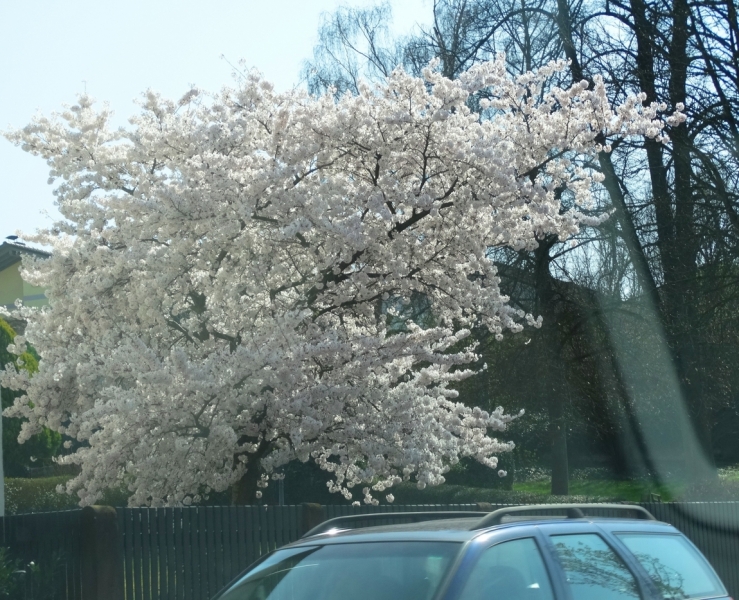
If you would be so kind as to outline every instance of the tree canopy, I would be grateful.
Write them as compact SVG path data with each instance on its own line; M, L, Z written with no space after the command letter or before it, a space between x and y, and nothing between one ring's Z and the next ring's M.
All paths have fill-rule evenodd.
M440 59L442 73L450 79L504 50L509 72L519 74L566 57L569 69L553 76L548 85L561 85L603 75L611 103L619 103L627 94L644 93L647 101L685 107L687 120L670 129L671 145L648 139L627 140L598 155L597 166L604 178L600 206L614 215L596 227L585 227L568 243L553 235L541 240L535 251L495 251L502 287L523 310L544 315L544 326L531 338L542 346L538 399L526 394L510 370L503 370L513 397L529 409L544 406L548 413L553 493L567 494L567 415L581 422L598 413L600 435L611 429L610 459L624 465L627 454L633 470L670 473L679 462L687 477L701 482L715 476L714 461L737 460L735 440L739 418L734 370L736 343L739 170L739 28L735 1L667 0L618 2L563 0L434 0L431 24L402 39L389 36L388 3L361 9L343 9L324 19L312 61L307 62L303 73L312 90L356 90L357 73L372 77L382 73L390 56L414 72L434 56ZM591 406L583 412L575 408L574 394ZM667 430L680 433L666 446L662 434Z
M398 68L379 84L360 83L356 94L312 96L300 91L279 93L253 73L216 96L193 90L176 103L147 92L129 130L108 129L109 110L96 110L88 97L54 118L41 117L9 138L50 163L63 222L31 239L54 248L49 260L24 262L24 278L46 289L49 309L20 311L29 322L25 337L42 351L38 374L7 372L2 384L24 391L7 414L26 417L22 439L46 426L78 440L81 447L65 460L81 464L81 473L67 485L88 505L108 486L127 484L133 504L185 504L233 485L243 503L281 466L292 460L313 460L331 475L330 489L367 502L402 480L415 480L420 488L442 482L449 467L467 455L492 468L511 444L492 436L515 418L500 408L488 412L459 403L453 384L474 374L475 345L465 343L471 327L486 328L495 338L542 322L508 303L489 253L491 248L533 249L548 235L564 240L606 217L593 208L591 189L601 176L590 168L594 157L617 139L638 134L663 142L661 105L642 106L643 96L630 96L613 109L600 79L544 90L544 82L567 66L557 62L511 79L502 58L477 65L450 81L432 64L417 78ZM411 321L389 332L385 313L397 318L415 293L424 295L435 321L424 328ZM484 120L467 106L471 96L483 91ZM678 112L666 120L675 125L684 119Z

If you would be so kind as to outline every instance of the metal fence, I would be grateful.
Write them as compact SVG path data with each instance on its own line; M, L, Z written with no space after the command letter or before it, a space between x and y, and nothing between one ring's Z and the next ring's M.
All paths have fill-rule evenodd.
M727 502L644 503L641 504L654 515L656 519L672 524L686 535L703 553L716 570L726 586L731 596L735 598L739 597L739 501Z
M248 565L263 554L299 538L306 529L303 506L193 507L179 509L122 509L118 511L124 547L126 588L125 600L186 600L210 597ZM695 503L641 503L659 520L673 524L698 546L714 566L733 595L739 596L739 502L699 502ZM446 511L479 511L477 504L451 505L393 505L369 506L329 505L320 507L320 520L346 515L389 512Z
M307 528L304 506L254 506L230 507L197 507L153 509L121 509L117 510L122 542L126 600L189 600L210 598L246 567L262 555L299 538ZM381 512L399 512L445 510L477 510L477 505L464 505L383 506L377 507L328 506L314 507L321 513L313 520L322 520L342 515Z
M337 516L383 512L454 511L481 510L478 504L459 505L347 506L281 506L206 507L118 509L111 517L118 533L106 542L116 551L111 556L120 572L121 590L101 597L134 600L207 600L252 562L267 552L295 540L317 522ZM13 516L2 519L2 544L26 564L33 561L52 579L42 597L38 578L26 577L25 599L52 598L63 600L82 600L80 573L91 568L80 563L89 559L90 553L80 546L86 535L82 530L95 520L80 519L81 510ZM712 563L734 597L739 596L739 502L706 502L702 503L642 503L656 518L673 524L697 545ZM94 554L101 554L97 546Z
M243 506L239 507L197 507L153 509L119 509L118 514L124 563L125 600L187 600L211 597L249 564L263 554L300 537L302 506L274 507Z
M50 598L64 600L80 600L80 510L52 512L10 516L0 519L0 546L7 549L9 558L15 563L11 577L20 589L20 600L32 600Z

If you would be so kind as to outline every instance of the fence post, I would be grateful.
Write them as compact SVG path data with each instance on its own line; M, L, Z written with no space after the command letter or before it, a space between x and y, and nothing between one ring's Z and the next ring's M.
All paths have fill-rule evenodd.
M123 577L123 561L121 553L121 541L116 511L112 506L87 506L82 509L80 521L80 588L82 600L124 600Z
M324 521L323 513L321 504L315 503L302 503L302 528L301 535L315 527Z

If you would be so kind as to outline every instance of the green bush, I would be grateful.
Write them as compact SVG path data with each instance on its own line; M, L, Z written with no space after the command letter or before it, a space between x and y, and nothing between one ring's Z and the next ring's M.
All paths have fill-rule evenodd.
M65 483L71 476L63 475L54 477L40 478L5 478L6 514L16 514L32 512L40 512L71 509L76 508L78 499L65 494L60 494L55 491L56 486Z
M472 458L464 457L445 474L446 483L451 485L508 490L512 489L515 473L514 464L511 456L502 456L497 470L484 465ZM499 470L506 471L506 476L502 477L498 474Z
M729 482L735 482L739 483L739 465L734 465L727 467L718 469L719 480Z
M68 562L68 557L64 551L55 550L49 556L45 556L41 562L33 561L27 564L24 569L27 588L31 589L31 599L36 600L55 600L64 597L66 574L66 569Z
M17 600L21 598L30 598L34 600L52 600L62 597L64 581L67 561L64 553L56 550L40 562L32 561L24 565L20 560L12 557L9 549L0 546L0 599ZM30 596L26 595L30 589Z
M61 448L62 440L61 435L46 428L23 444L19 444L17 440L21 429L22 420L18 418L10 418L2 417L3 437L3 451L5 474L12 477L23 476L28 468L47 466L53 464L52 458L57 455ZM7 364L11 363L15 364L18 357L7 351L7 346L14 341L16 333L6 321L0 318L0 370L4 369ZM39 357L33 348L29 346L27 351L20 356L22 363L21 368L33 373L37 371ZM0 398L3 409L10 407L22 393L2 387L0 391Z
M592 480L570 480L569 490L571 494L580 496L607 497L622 501L639 501L651 494L657 494L664 501L669 501L674 498L675 490L671 487L663 485L658 485L648 480L608 480L594 479ZM551 488L550 480L545 481L523 482L516 484L515 489L519 491L542 495L547 495Z
M68 510L78 508L78 497L56 492L56 486L65 484L71 477L69 474L50 477L38 478L5 478L6 514L17 514L33 512L43 512L61 510ZM127 506L128 492L124 489L111 489L106 491L99 504L111 506Z
M735 501L739 500L739 479L727 478L719 476L716 480L708 481L702 483L684 487L679 493L677 499L681 501Z
M681 500L739 500L739 469L720 470L718 482L694 488L675 488L655 485L648 480L605 480L602 473L594 471L574 473L570 485L571 496L552 496L548 494L550 483L545 472L529 472L530 480L516 483L514 490L449 484L418 490L414 483L403 483L386 492L394 494L394 504L464 504L480 502L495 504L513 504L626 501L640 501L650 493L658 494L662 501ZM41 478L6 478L6 510L8 514L74 509L78 507L76 497L57 493L55 489L57 485L66 483L71 475ZM317 502L321 504L347 504L341 495L329 493L325 484L326 474L316 467L301 465L301 471L289 474L285 483L285 504L299 504L303 502ZM128 493L124 488L107 490L99 503L111 506L127 506ZM230 505L229 492L210 495L203 505ZM261 503L266 504L277 504L277 484L273 481L265 491ZM384 504L386 493L374 494ZM354 498L361 500L359 489Z
M391 491L395 499L394 504L463 504L481 502L487 502L493 504L514 504L588 502L602 502L620 500L620 498L589 495L551 496L534 492L498 489L469 487L446 484L434 487L428 487L423 490L418 490L414 484L404 483L394 487Z
M19 576L20 566L20 561L12 558L7 548L0 546L0 599L14 599L22 597L22 580Z

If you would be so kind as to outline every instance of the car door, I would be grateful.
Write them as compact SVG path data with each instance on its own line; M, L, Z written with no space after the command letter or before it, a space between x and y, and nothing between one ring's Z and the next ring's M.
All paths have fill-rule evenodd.
M645 572L610 539L608 535L594 527L587 528L557 525L542 532L547 550L553 558L553 566L552 578L561 580L567 600L655 600L655 588L648 582Z
M676 530L653 531L629 529L628 527L612 527L610 533L613 537L615 546L623 546L625 555L631 555L634 560L645 572L658 598L692 598L696 599L721 598L728 598L727 592L720 579L700 551L682 534Z
M448 591L447 598L455 600L564 600L562 591L550 575L551 561L542 547L542 541L532 527L525 535L504 539L492 540L481 549L467 565L462 565L455 577L455 581Z

